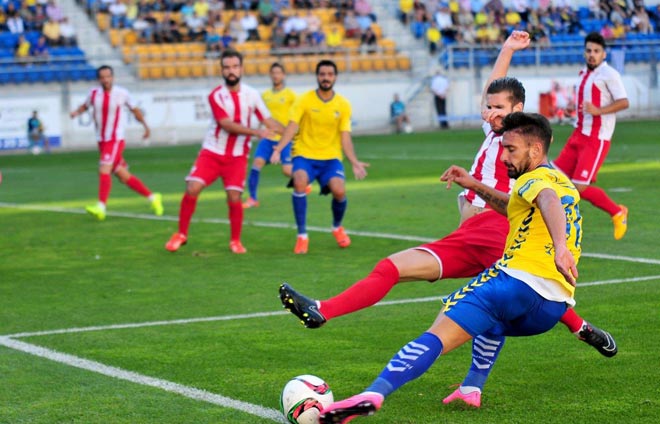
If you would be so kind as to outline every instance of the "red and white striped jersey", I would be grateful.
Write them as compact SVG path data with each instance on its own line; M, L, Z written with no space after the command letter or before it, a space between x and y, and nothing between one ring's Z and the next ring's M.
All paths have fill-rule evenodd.
M470 172L473 177L488 186L509 194L515 181L508 176L507 168L500 159L502 151L502 134L495 133L491 128L490 124L484 122L482 127L486 136L476 156ZM466 189L460 195L462 196L474 206L481 207L489 207L486 202L473 191Z
M115 141L124 140L126 123L127 123L126 113L122 113L123 105L132 110L138 106L127 90L121 86L113 85L110 91L106 92L101 86L95 87L91 89L85 103L91 111L95 125L97 141L101 142L108 141Z
M251 127L251 120L253 113L260 122L270 117L270 113L264 103L258 91L247 85L241 84L238 91L230 91L227 86L221 85L217 87L209 94L208 99L212 114L212 120L203 142L203 148L211 151L217 154L238 157L243 156L247 157L250 149L250 136L246 135L230 133L221 128L218 122L228 117L234 122L247 127Z
M611 140L615 128L616 118L616 113L594 116L583 112L582 106L585 101L590 102L597 107L606 107L616 100L628 98L620 74L604 61L592 71L585 67L579 73L580 78L576 93L578 117L575 127L584 135L602 140Z

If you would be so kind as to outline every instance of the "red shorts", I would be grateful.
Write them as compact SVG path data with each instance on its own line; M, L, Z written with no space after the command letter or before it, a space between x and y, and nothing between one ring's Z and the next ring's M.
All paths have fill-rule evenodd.
M113 173L118 167L127 167L127 164L123 157L123 153L125 145L125 140L119 140L117 141L108 141L98 142L98 146L100 154L100 165L106 165L111 164Z
M566 144L557 157L553 162L554 166L565 174L575 183L587 185L596 181L597 174L605 159L609 151L610 145L610 141L586 136L579 131L575 130L569 138Z
M219 155L206 149L202 149L199 154L189 174L185 180L188 181L198 181L202 183L206 186L210 186L220 177L222 178L225 190L233 190L243 192L244 190L247 168L247 158L243 156L239 157Z
M506 217L495 211L486 211L478 214L466 220L454 231L445 237L434 242L422 245L416 248L430 253L440 262L442 270L440 278L463 278L474 277L500 259L503 253L509 228L509 224Z

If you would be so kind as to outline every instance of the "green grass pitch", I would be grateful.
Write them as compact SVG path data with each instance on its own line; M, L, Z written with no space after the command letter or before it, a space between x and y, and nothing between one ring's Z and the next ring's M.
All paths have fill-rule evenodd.
M318 297L332 296L368 273L381 257L451 232L457 226L456 188L447 190L438 177L451 163L469 167L484 135L478 130L452 130L444 132L412 135L355 137L358 157L371 164L366 181L355 181L347 168L349 205L344 224L354 241L350 249L338 249L330 233L330 199L311 194L309 202L310 250L306 256L294 256L295 233L289 192L279 169L271 166L262 173L259 208L246 210L243 239L248 255L232 255L228 248L227 206L220 183L203 192L191 227L188 244L174 255L162 247L174 230L185 177L199 149L199 145L126 150L125 155L134 173L165 198L165 217L153 220L146 201L114 180L106 222L96 222L82 210L97 200L97 153L93 151L34 156L0 156L0 345L0 423L275 423L280 390L292 376L309 373L326 379L338 400L364 389L399 348L428 328L440 308L437 298L466 283L456 280L398 285L385 300L400 300L336 319L317 331L304 329L293 316L283 313L276 293L280 281L288 281L304 293ZM531 338L509 339L485 389L481 410L472 410L440 403L466 373L470 362L469 345L439 359L427 374L393 394L374 417L354 421L380 423L660 423L660 335L660 251L658 247L660 152L656 122L620 122L598 183L617 201L630 207L629 230L623 241L613 241L610 217L585 202L581 206L585 229L576 310L593 323L611 331L620 346L618 356L607 360L560 325L546 334ZM551 157L555 157L571 129L557 126Z

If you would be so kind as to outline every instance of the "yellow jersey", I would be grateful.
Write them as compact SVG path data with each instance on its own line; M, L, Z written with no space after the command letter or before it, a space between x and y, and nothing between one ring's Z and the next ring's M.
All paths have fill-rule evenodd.
M507 213L510 226L504 254L497 264L502 270L517 278L516 269L545 281L551 280L561 285L562 291L572 297L575 289L556 268L554 260L554 248L553 243L540 211L535 202L538 195L543 189L551 189L557 194L566 215L566 236L567 246L577 263L581 254L582 220L578 206L580 196L572 182L561 172L549 166L542 166L521 176L515 182L507 208ZM507 269L514 271L509 273Z
M343 159L341 140L341 132L351 132L351 106L348 100L337 93L327 102L319 98L316 90L311 90L298 98L293 107L289 116L290 121L296 122L299 126L298 137L293 144L293 157L302 156L309 159L320 160Z
M274 119L285 127L289 124L289 116L290 110L296 99L296 93L291 89L287 87L275 92L272 88L265 90L262 94L262 98L266 106L269 110L273 119ZM278 133L271 139L274 141L279 141L281 137Z

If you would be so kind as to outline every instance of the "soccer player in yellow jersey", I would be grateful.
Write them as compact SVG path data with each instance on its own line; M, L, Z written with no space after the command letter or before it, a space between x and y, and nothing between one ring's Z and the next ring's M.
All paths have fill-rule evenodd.
M272 117L284 126L288 125L288 120L290 110L296 99L296 95L293 90L285 86L285 79L286 75L283 67L280 63L276 62L270 66L270 76L272 83L272 87L262 93L262 98ZM274 148L278 143L281 137L277 134L271 139L261 139L256 150L248 181L249 198L243 204L243 208L250 208L259 206L257 192L260 176L260 172L264 165L268 164ZM285 176L290 177L292 172L291 148L290 144L283 148L281 155L282 171Z
M332 194L332 232L340 248L348 247L351 242L341 223L347 207L344 169L342 163L342 150L350 162L355 178L362 179L366 177L368 164L359 161L355 153L351 136L351 105L347 99L335 92L333 88L337 77L337 68L335 63L329 60L321 60L316 67L318 88L304 94L298 98L291 111L288 124L278 144L273 150L270 162L274 164L280 163L283 149L299 134L293 144L293 207L298 233L294 254L306 254L308 250L308 236L306 230L307 197L306 188L311 181L318 180L322 194Z
M385 398L404 384L420 376L427 371L441 354L447 353L475 337L482 336L489 340L503 342L505 336L528 336L543 333L555 325L568 307L575 304L573 296L576 279L582 233L578 191L566 176L549 166L547 154L553 135L548 121L540 115L514 112L503 119L504 134L500 159L506 164L509 176L517 179L510 195L496 190L478 181L462 168L453 166L443 173L441 180L474 190L498 212L507 216L510 226L504 253L501 259L466 285L449 296L442 311L431 327L419 337L402 348L391 360L372 384L361 394L332 404L321 411L320 423L346 423L357 416L370 415L380 409Z

